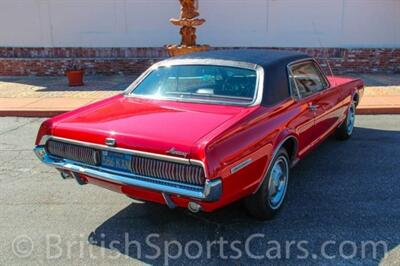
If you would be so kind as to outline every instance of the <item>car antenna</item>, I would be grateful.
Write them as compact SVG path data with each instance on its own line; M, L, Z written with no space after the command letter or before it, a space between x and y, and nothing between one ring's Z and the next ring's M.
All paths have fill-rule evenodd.
M329 70L334 83L334 86L338 85L336 83L336 79L334 77L332 69L330 63L328 59L328 57L325 58L325 59L327 66ZM315 22L313 21L312 23L315 36L317 37L318 42L321 49L323 48L322 42L320 37L317 33L316 26L315 27Z

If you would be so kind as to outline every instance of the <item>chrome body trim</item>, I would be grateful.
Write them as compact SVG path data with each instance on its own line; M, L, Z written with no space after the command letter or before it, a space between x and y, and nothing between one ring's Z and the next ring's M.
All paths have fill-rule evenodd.
M111 146L111 147L116 145L116 140L113 138L107 138L105 139L105 143L107 146Z
M238 61L215 59L169 59L157 63L153 65L148 69L133 82L124 92L125 97L133 97L150 99L157 100L163 100L176 101L187 102L204 103L215 104L228 105L251 106L255 106L261 104L262 100L263 93L264 87L264 69L262 66L255 64L246 62ZM194 100L188 99L170 98L164 97L160 98L156 98L152 96L145 96L133 95L132 93L137 86L153 71L161 67L166 67L175 66L177 65L208 65L221 66L242 68L246 69L255 70L257 75L255 93L253 99L251 103L242 103L225 101L211 100Z
M127 154L139 156L153 159L157 159L162 160L178 163L190 165L197 165L203 167L207 178L207 173L206 173L204 165L202 161L184 158L152 153L146 152L128 149L116 147L113 147L105 145L92 143L81 141L64 138L60 137L46 135L42 137L39 145L45 145L50 139L59 141L72 144L79 145L86 147L98 149L103 150L112 151Z
M51 139L49 139L45 146L46 146L46 151L53 156L73 160L84 163L90 165L98 165L100 162L100 153L98 150L84 146L79 146L68 143L56 141Z
M148 177L112 170L90 165L87 165L70 160L62 159L53 157L46 153L46 147L37 145L34 149L34 151L37 156L42 162L59 170L70 171L74 177L75 174L81 174L117 184L134 186L172 195L177 195L209 202L216 201L221 197L222 191L222 182L220 179L208 180L208 178L203 186L192 185L166 180L162 180L155 178Z
M250 158L242 162L231 168L230 172L232 173L230 174L233 174L244 168L250 164L252 163L252 159Z
M38 145L45 145L47 142L52 136L48 135L44 135L44 137L43 135Z

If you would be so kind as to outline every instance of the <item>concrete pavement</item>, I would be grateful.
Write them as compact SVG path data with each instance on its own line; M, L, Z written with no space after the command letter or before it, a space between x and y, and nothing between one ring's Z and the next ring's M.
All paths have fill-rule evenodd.
M124 196L92 185L80 186L73 180L62 180L56 171L40 163L31 150L42 118L0 118L0 265L64 265L68 264L103 265L141 265L145 264L162 265L258 265L263 264L286 265L378 265L400 265L400 203L399 168L400 140L400 116L388 115L373 116L358 116L353 138L344 142L329 139L298 164L292 171L286 206L275 220L266 222L257 221L248 216L240 202L213 213L193 215L182 209L170 210L163 206L133 201ZM388 247L385 257L384 246ZM373 243L377 245L374 253Z

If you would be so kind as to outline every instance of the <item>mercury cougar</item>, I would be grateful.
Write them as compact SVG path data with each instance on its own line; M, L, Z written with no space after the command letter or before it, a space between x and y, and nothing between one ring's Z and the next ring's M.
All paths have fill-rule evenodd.
M286 51L240 49L203 52L170 58L155 64L146 71L123 92L117 95L54 117L43 122L39 130L34 151L42 162L59 170L64 179L73 178L80 184L94 184L136 199L164 204L171 208L182 207L194 212L210 212L234 202L243 199L250 214L259 219L272 219L282 208L286 197L291 169L312 150L333 133L340 140L349 139L353 133L357 105L363 94L364 85L360 79L329 75L325 75L317 61L308 55Z

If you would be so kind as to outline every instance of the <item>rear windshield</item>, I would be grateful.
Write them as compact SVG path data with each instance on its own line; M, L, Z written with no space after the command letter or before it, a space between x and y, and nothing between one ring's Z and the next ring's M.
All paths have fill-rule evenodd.
M151 72L131 93L133 95L144 96L154 98L162 98L193 101L197 101L245 104L251 103L255 97L256 87L256 79L257 75L255 70L234 67L205 65L174 65L176 66L161 67Z

